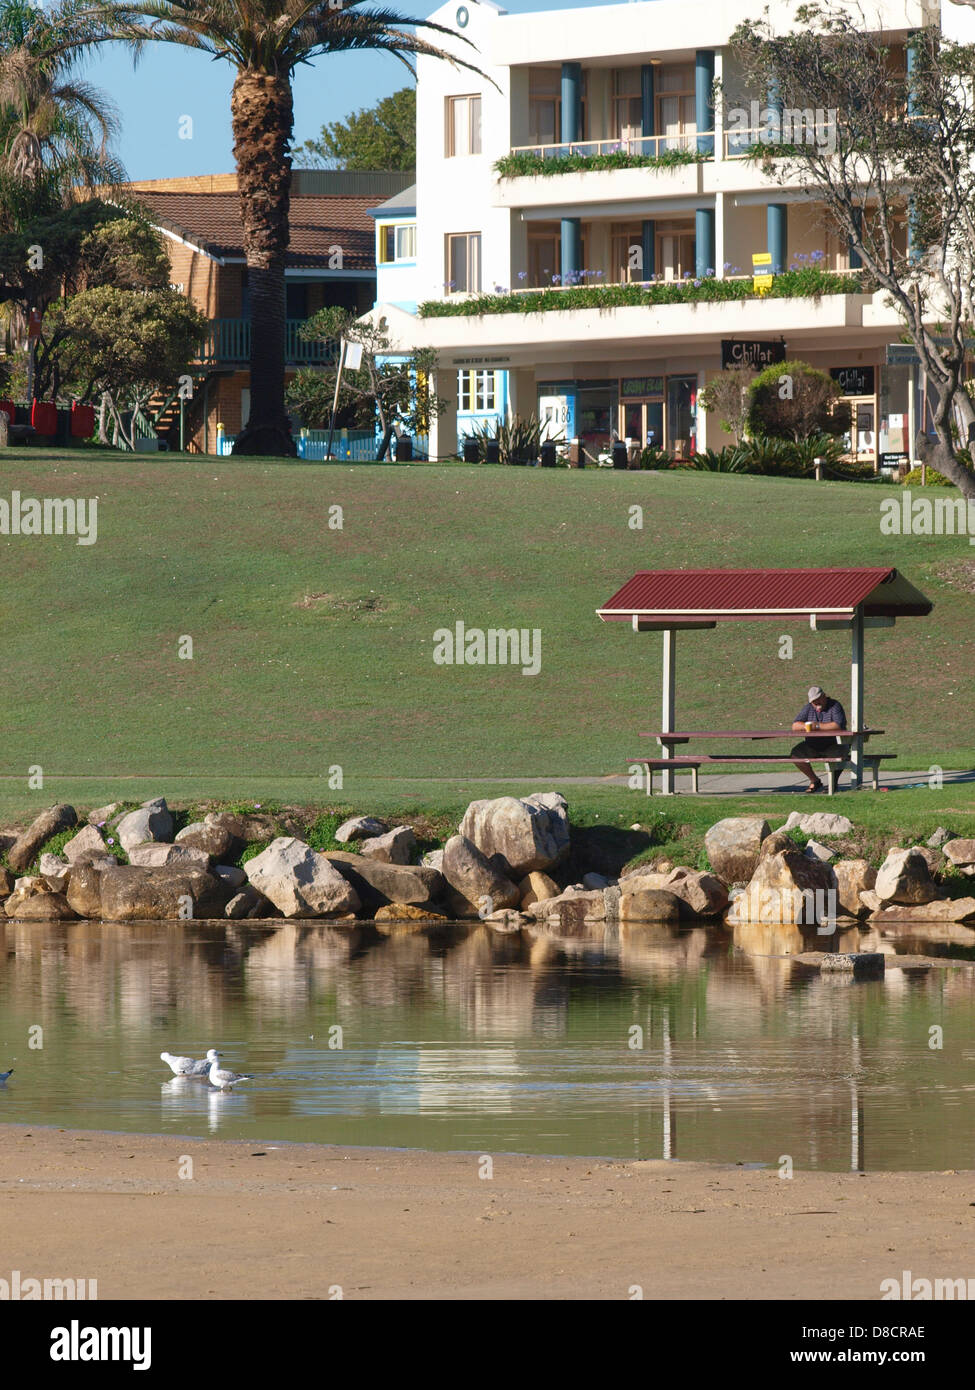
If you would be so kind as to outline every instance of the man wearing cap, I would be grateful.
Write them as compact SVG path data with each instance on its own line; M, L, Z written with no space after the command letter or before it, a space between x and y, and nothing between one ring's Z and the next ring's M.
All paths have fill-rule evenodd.
M802 759L796 762L797 769L809 780L806 793L816 793L824 790L824 784L814 773L809 759L830 754L841 746L838 739L826 737L809 736L814 729L818 732L846 731L846 716L842 705L836 700L826 695L820 686L814 685L808 689L808 701L792 724L793 731L806 733L807 737L793 747L791 754Z

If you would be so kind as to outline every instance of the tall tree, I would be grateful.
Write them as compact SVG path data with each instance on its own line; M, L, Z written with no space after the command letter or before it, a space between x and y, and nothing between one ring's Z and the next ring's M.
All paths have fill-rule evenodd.
M120 0L96 0L90 21L82 21L75 41L83 45L117 39L133 46L137 54L151 41L181 45L230 62L236 71L231 100L231 114L250 298L251 328L251 411L248 423L235 442L234 453L293 456L295 449L288 425L284 397L285 318L285 266L288 247L293 119L292 77L297 66L325 54L367 50L390 51L412 71L406 55L425 54L478 70L403 26L448 34L454 42L470 42L442 25L407 17L386 8L365 9L365 0L145 0L139 5Z
M975 475L957 455L975 424L975 406L964 385L967 344L975 331L975 109L970 94L975 48L947 41L933 25L907 39L913 51L909 65L856 13L810 3L797 6L793 23L779 32L767 17L742 24L731 36L745 90L723 93L726 112L735 113L759 92L776 94L766 110L766 130L754 153L768 174L779 183L801 184L808 199L824 209L824 220L858 252L867 288L885 292L918 356L933 401L934 441L919 435L917 449L967 497L975 497ZM789 113L789 132L782 120Z
M304 163L317 168L349 170L386 170L409 171L416 167L416 93L414 87L405 87L370 108L361 108L346 119L323 125L318 139L305 140L297 152Z

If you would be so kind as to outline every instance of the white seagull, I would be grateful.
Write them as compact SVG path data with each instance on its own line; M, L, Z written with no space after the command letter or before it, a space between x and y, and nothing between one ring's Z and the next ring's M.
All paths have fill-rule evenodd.
M168 1052L161 1052L160 1057L171 1069L175 1076L206 1076L211 1068L209 1059L197 1060L187 1056L174 1055Z
M236 1073L231 1071L219 1068L217 1062L221 1054L211 1048L207 1054L207 1064L209 1068L209 1080L212 1085L223 1091L232 1088L235 1083L252 1079L250 1076Z

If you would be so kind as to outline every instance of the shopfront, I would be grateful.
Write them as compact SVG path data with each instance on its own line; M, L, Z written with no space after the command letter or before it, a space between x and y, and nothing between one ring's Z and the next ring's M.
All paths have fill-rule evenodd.
M665 449L676 458L691 457L697 450L697 374L672 376L656 375L624 377L607 381L579 381L545 382L538 384L538 414L544 438L578 438L591 459L609 450L614 439L628 440L639 449L649 446Z

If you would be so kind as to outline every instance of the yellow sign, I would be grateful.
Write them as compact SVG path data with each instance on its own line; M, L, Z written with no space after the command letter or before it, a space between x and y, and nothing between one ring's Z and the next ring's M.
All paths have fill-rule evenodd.
M754 253L752 257L753 267L753 288L756 293L763 294L767 292L773 284L774 276L771 271L772 261L771 253Z

